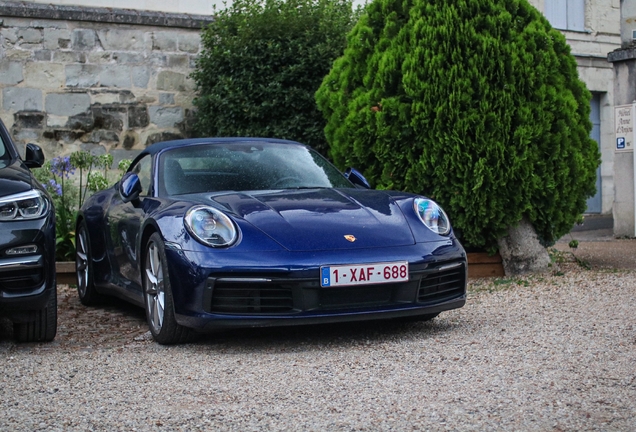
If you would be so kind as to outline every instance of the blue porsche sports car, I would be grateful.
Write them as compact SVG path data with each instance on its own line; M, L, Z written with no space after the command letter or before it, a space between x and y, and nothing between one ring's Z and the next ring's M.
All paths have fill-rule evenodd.
M285 140L246 138L210 138L164 142L150 145L134 160L125 176L113 187L90 197L79 212L76 230L78 294L85 306L98 303L104 294L116 296L145 308L150 331L157 342L167 344L188 341L193 332L235 327L277 326L390 318L431 319L443 311L462 307L466 301L467 255L454 235L445 213L432 199L404 192L371 190L363 176L351 168L344 174L308 146Z

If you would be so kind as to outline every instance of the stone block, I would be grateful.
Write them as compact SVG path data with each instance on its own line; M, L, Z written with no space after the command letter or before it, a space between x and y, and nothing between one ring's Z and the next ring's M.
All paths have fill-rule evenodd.
M5 53L5 58L7 61L18 62L23 62L32 59L33 55L33 51L29 49L19 49L17 50L7 50Z
M128 128L144 128L148 126L150 121L147 106L139 104L141 105L130 106L128 112Z
M180 107L168 107L153 106L149 107L150 121L154 124L159 127L166 128L172 128L183 120L183 109Z
M45 49L43 50L37 50L33 52L33 58L35 61L39 61L48 62L52 60L52 56L53 54L51 50Z
M17 34L18 40L23 44L38 44L42 43L43 39L43 34L41 29L31 28L18 29Z
M12 135L15 141L26 143L39 141L40 135L39 131L31 129L20 129L16 128L12 130ZM21 152L22 156L25 152Z
M0 120L3 122L6 127L10 129L12 127L14 119L13 114L8 111L1 109L0 110Z
M66 86L71 87L80 87L84 88L89 87L95 87L99 85L99 79L102 68L98 65L76 64L68 64L65 66Z
M86 63L87 58L85 53L81 52L69 51L53 51L53 61L55 62L69 64L82 64Z
M44 111L43 106L43 96L42 91L38 89L28 88L9 87L3 89L3 109L10 111Z
M46 113L38 111L21 111L14 114L14 126L18 129L41 129L45 127L46 121Z
M118 90L119 96L119 102L122 103L130 103L135 101L136 99L134 94L129 90L121 89L123 90Z
M114 88L131 88L131 69L129 66L113 65L107 65L102 67L102 69L99 75L99 82L101 87Z
M15 85L23 81L23 75L22 64L17 62L4 61L0 61L0 84L5 85Z
M99 130L95 130L87 137L89 137L86 142L100 143L103 142L114 142L119 143L119 135L114 131L101 129Z
M186 75L181 73L170 71L163 71L159 73L157 80L157 90L170 91L184 91L186 87L185 88Z
M94 119L92 115L86 113L82 113L74 116L69 117L66 123L65 127L72 130L80 130L86 132L92 131L95 127L95 123Z
M152 39L153 44L152 47L152 51L171 52L176 52L177 50L178 32L163 31L153 32Z
M200 50L201 41L201 37L199 33L180 33L178 39L178 50L184 52L192 54L197 54Z
M127 107L116 104L108 106L96 106L92 107L92 113L95 123L95 129L101 129L123 131L124 119L126 118L128 111Z
M50 128L60 128L65 127L68 121L68 117L66 116L61 116L53 115L49 114L48 116L47 114L47 119L46 126Z
M162 105L174 105L175 101L175 97L174 93L160 93L159 96L159 103Z
M34 20L29 23L30 27L36 28L51 29L59 29L57 30L69 29L68 21L53 20L53 19L49 20L45 19ZM58 2L50 2L53 3L60 3Z
M81 131L76 131L65 129L50 129L43 132L43 137L49 139L53 140L67 144L73 143L77 140L81 139L85 134Z
M184 91L188 92L192 92L196 91L197 87L196 81L188 75L185 80L184 87Z
M112 54L112 59L118 63L116 64L131 65L137 65L144 64L145 58L143 54L137 53L117 52Z
M97 104L102 105L112 104L120 102L120 96L119 91L103 90L91 90L89 93L91 97L91 105Z
M24 65L24 83L29 87L39 88L43 89L48 88L59 88L65 86L65 72L64 65L55 63L37 62L29 62Z
M135 131L128 131L124 134L123 139L121 144L124 149L129 150L138 145L140 141L139 136Z
M53 50L62 49L68 49L71 45L71 33L69 30L65 29L44 28L43 33L43 45L45 49Z
M145 145L146 147L152 144L159 142L175 140L182 139L183 137L181 134L172 132L162 132L160 133L156 133L149 135L146 141Z
M151 72L151 68L148 66L137 66L132 68L132 82L134 87L141 88L147 88L150 80Z
M48 114L71 116L85 112L90 107L90 96L85 93L52 93L46 95L45 104L46 110Z
M167 65L167 55L158 52L154 52L148 57L147 62L151 67L158 68L166 67Z
M107 52L94 51L86 53L86 62L90 64L99 64L110 63L112 60L112 52Z
M81 150L85 151L89 153L94 156L100 156L106 154L107 152L105 147L101 145L92 143L86 143L88 144L84 144L80 145Z
M14 28L9 28L3 27L5 28L0 29L0 36L2 36L5 46L11 47L12 46L18 41L18 37L17 33L18 29Z
M167 66L171 68L184 69L188 69L190 65L190 59L188 55L167 55Z
M90 29L77 29L72 32L71 38L73 50L78 51L88 51L94 49L97 43L97 36L94 30Z
M137 51L141 52L149 50L145 38L145 32L138 30L116 29L109 29L105 30L98 30L97 35L104 50L109 51Z

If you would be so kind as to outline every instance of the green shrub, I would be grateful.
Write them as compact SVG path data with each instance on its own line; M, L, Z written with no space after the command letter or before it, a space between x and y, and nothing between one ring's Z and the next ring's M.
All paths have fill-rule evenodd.
M202 37L204 47L193 76L198 86L199 95L194 102L197 109L197 134L209 136L256 136L294 139L310 145L320 151L325 151L326 143L323 131L326 122L316 107L313 95L330 69L333 60L342 54L346 43L346 34L352 27L355 17L350 0L238 0L215 16L215 21L204 30Z
M595 192L595 171L599 163L597 144L590 137L590 94L577 75L576 63L562 34L552 28L546 19L525 0L375 0L348 36L348 45L343 56L337 60L316 95L317 103L328 121L325 131L334 161L341 167L351 165L359 167L377 187L407 190L428 195L444 205L466 245L496 250L498 238L525 216L532 222L541 240L547 245L568 231L586 207L586 199Z
M45 163L43 167L33 170L35 177L48 191L53 201L56 215L56 261L71 261L75 259L75 224L77 213L86 199L91 193L103 190L120 178L132 161L125 159L118 163L120 173L113 178L109 173L114 158L109 154L97 156L85 151L77 151L67 156L58 156Z

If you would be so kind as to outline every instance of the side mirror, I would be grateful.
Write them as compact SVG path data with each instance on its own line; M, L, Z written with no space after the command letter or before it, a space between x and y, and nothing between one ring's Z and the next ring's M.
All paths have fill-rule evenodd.
M360 172L355 169L350 167L344 172L344 176L349 180L355 185L363 188L370 189L371 187L369 183L366 179Z
M141 182L137 174L131 172L127 172L122 178L119 183L118 188L120 195L122 199L125 203L138 200L142 190Z
M38 168L42 166L45 162L45 158L42 150L39 146L35 144L30 143L26 145L25 157L24 164L29 168Z

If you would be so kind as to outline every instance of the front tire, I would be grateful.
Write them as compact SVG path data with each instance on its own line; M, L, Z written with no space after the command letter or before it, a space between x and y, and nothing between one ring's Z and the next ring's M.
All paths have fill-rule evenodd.
M85 221L81 221L78 227L76 238L76 271L78 283L77 288L79 298L82 304L86 306L94 306L99 304L103 301L103 297L97 292L94 283L94 277L91 256L90 242Z
M187 342L191 339L193 334L192 330L177 323L174 312L174 305L170 280L168 270L164 243L159 233L152 233L145 248L144 263L142 271L145 309L148 323L153 338L160 344L174 344Z
M43 309L32 312L30 316L31 320L24 322L17 322L13 324L14 336L17 342L49 342L54 339L57 331L57 293L55 279L53 279L53 288L50 294L45 307Z

